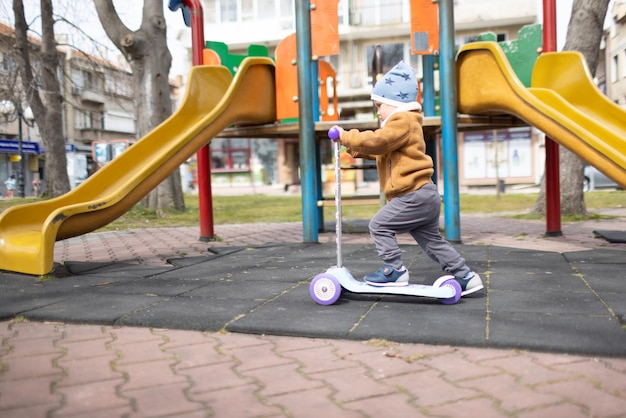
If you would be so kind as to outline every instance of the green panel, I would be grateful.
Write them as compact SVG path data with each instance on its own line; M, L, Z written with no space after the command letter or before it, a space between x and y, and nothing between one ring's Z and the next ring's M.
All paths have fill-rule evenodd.
M517 76L525 87L530 87L532 72L535 63L542 50L542 30L540 24L523 26L519 33L517 40L501 42L500 44L511 65Z
M222 65L228 68L233 76L236 72L243 59L249 56L264 57L269 57L269 53L267 47L260 45L249 45L247 55L230 54L228 51L228 47L224 42L210 41L206 41L204 48L211 49L217 53L220 58Z
M525 87L530 87L532 71L537 58L541 54L543 40L541 24L535 24L522 27L519 32L517 40L505 41L499 43L509 62L516 75ZM487 32L479 35L475 41L483 41L494 42L498 39L495 34L491 32Z
M491 32L481 33L475 40L477 42L495 42L497 41L497 37L495 33Z

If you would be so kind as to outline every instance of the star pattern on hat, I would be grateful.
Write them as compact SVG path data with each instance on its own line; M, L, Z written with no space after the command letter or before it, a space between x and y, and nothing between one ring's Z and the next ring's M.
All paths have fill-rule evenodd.
M407 64L401 61L396 65L377 81L372 90L372 98L391 105L396 106L403 103L409 103L413 102L417 99L418 87L415 78L414 70Z

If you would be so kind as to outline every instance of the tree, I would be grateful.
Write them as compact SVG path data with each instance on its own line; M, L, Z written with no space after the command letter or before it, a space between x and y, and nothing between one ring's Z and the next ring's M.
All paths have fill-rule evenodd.
M167 47L166 24L163 12L163 2L155 0L144 1L142 19L139 30L131 31L122 21L116 11L112 0L94 0L99 19L108 37L121 52L131 66L135 90L137 129L138 136L142 137L170 116L172 112L168 75L171 65L172 57ZM180 176L176 171L147 196L143 201L144 206L159 210L167 208L183 211L184 203Z
M32 109L35 121L42 135L42 141L46 151L45 168L46 194L54 197L64 194L70 190L64 139L63 134L63 97L61 93L61 87L58 76L60 64L60 60L55 39L52 0L41 0L41 21L42 31L40 72L36 73L31 58L31 50L29 41L27 36L29 28L26 22L23 4L22 0L13 0L13 9L15 20L15 41L16 55L23 93L27 102ZM21 107L21 97L16 100Z
M566 42L563 49L569 51L579 51L585 58L591 74L595 75L598 64L599 57L598 53L603 33L603 25L610 0L574 0L566 37ZM575 154L563 147L559 147L561 206L561 213L587 215L584 199L583 183L584 162ZM542 180L540 192L532 212L539 214L545 214L546 210L545 181L545 176Z

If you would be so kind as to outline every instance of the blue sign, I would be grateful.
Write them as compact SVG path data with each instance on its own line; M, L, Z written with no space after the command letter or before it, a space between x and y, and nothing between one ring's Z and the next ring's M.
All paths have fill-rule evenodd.
M19 142L12 140L0 139L0 153L19 154ZM39 143L34 142L22 141L22 153L27 154L43 154L43 149L41 148Z

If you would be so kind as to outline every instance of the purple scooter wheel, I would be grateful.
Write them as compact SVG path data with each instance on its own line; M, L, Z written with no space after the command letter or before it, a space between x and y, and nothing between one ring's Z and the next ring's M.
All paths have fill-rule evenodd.
M341 295L342 288L338 280L333 275L326 273L322 273L316 276L315 276L310 285L310 295L315 302L321 305L330 305L336 302Z
M454 297L438 299L442 303L448 305L457 303L460 299L462 294L462 289L459 283L453 278L451 278L442 282L438 287L444 287L448 286L453 288L456 291Z

